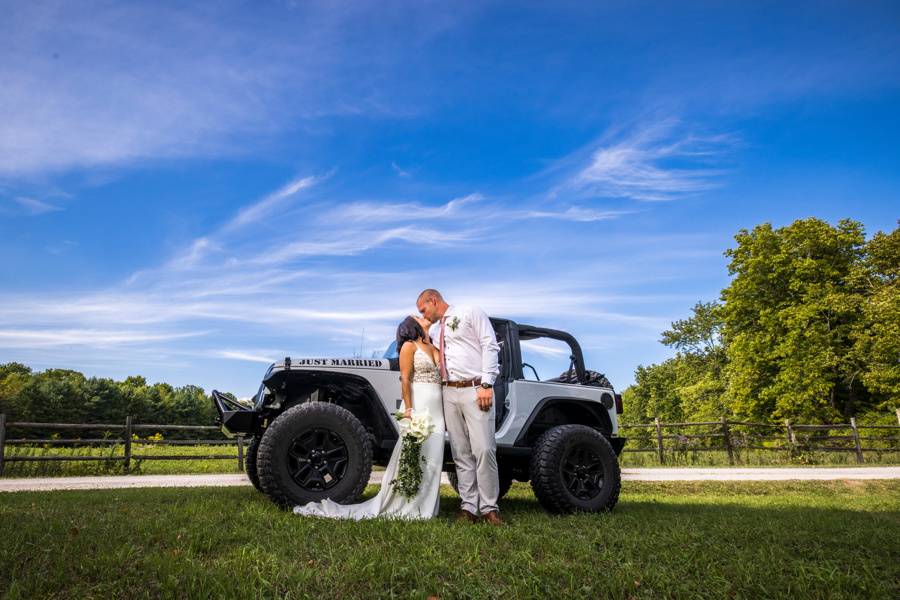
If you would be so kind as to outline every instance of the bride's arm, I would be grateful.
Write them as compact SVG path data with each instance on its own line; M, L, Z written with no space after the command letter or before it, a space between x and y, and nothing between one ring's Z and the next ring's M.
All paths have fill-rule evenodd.
M413 406L412 401L411 388L414 366L414 356L416 348L413 342L408 341L401 347L399 361L400 367L401 393L406 415L410 416Z

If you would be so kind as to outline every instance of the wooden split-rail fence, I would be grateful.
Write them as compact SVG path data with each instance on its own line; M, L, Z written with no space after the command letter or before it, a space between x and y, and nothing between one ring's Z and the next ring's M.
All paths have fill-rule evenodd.
M891 435L900 432L900 407L896 411L897 424L859 424L854 417L846 424L797 424L788 419L779 424L730 420L723 416L719 421L663 423L657 417L652 423L620 424L620 434L630 439L623 452L654 453L659 464L666 464L668 458L680 453L703 452L726 452L730 466L742 461L740 456L748 450L782 452L793 455L820 452L853 454L857 463L865 463L865 453L900 453L900 435ZM833 436L832 431L843 432Z
M718 451L726 453L730 465L738 463L746 450L785 452L792 454L803 452L829 452L852 453L859 464L865 461L865 453L900 452L900 435L890 435L894 432L900 433L900 409L896 410L898 425L859 425L853 417L848 424L796 424L788 420L781 424L745 422L723 418L717 421L665 423L656 419L651 423L619 424L620 433L629 439L623 452L654 453L659 464L666 464L668 457L681 453ZM218 432L221 428L213 426L134 424L131 416L126 417L124 424L8 422L5 414L0 414L0 475L6 463L30 461L122 461L126 473L134 460L236 460L237 470L244 471L246 440L240 436L233 439L132 439L136 432ZM7 452L11 447L39 445L78 447L88 445L125 446L122 456L56 455L23 455ZM237 446L237 454L186 454L168 455L133 453L133 444L150 445ZM47 430L93 432L103 431L111 436L100 438L49 438L9 437L10 431ZM832 431L850 431L842 435L831 435Z
M219 432L221 427L211 426L142 424L134 424L131 416L126 417L124 424L15 422L7 422L6 414L0 414L0 475L6 463L40 461L122 461L126 473L131 467L132 461L143 460L190 460L227 459L236 460L238 470L244 470L245 449L246 443L242 435L232 439L144 439L134 440L135 432ZM18 455L8 453L6 449L17 446L39 445L74 446L124 446L123 456L57 455ZM134 453L133 444L167 446L237 446L237 454L187 454L167 455ZM67 438L11 438L8 433L11 429L17 432L32 430L44 430L100 432L112 433L108 437L98 438L71 437Z

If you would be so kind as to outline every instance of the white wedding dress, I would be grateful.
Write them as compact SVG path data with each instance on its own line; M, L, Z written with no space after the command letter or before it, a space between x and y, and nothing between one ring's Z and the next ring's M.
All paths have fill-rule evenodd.
M414 369L412 387L412 398L413 408L416 413L429 413L434 423L434 431L424 442L421 449L423 460L422 484L417 495L409 500L395 491L393 483L397 470L402 442L396 444L384 473L380 491L373 498L361 503L350 505L342 505L328 499L294 507L293 512L300 515L360 520L381 517L408 519L428 519L436 516L439 508L439 490L444 450L444 437L445 427L443 415L442 392L439 370L430 356L417 345L414 357Z

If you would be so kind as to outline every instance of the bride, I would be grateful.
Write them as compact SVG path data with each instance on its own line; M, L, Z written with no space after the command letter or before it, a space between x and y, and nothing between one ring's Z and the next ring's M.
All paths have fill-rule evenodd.
M397 328L397 345L400 355L401 387L405 415L428 413L434 424L433 431L422 444L421 454L423 458L422 483L417 494L411 498L404 498L395 488L393 481L396 475L402 446L402 440L396 444L384 473L380 491L372 498L359 504L341 505L329 499L294 507L293 512L300 515L340 518L359 520L380 517L411 519L428 519L437 515L439 507L439 489L444 450L444 424L438 350L431 342L427 333L430 323L418 316L409 316Z

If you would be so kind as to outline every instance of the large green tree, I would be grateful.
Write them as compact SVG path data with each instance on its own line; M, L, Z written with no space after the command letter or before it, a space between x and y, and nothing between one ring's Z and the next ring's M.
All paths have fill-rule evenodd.
M758 226L751 231L742 230L735 237L738 246L726 251L732 283L722 291L724 328L723 333L726 343L728 392L734 411L739 415L759 419L788 417L810 421L828 422L848 418L867 406L870 397L858 378L864 367L854 349L854 335L865 323L866 291L858 274L865 250L865 235L861 224L845 219L835 227L813 217L776 230L769 223Z
M726 251L732 282L721 292L721 303L697 303L690 318L675 321L660 341L678 351L676 355L662 364L637 367L634 386L625 391L627 420L647 420L656 414L665 420L702 419L728 414L760 421L790 419L812 422L834 422L865 414L888 416L900 403L900 227L889 234L877 232L867 243L862 224L846 219L834 226L813 217L777 229L766 223L736 234L736 246Z

